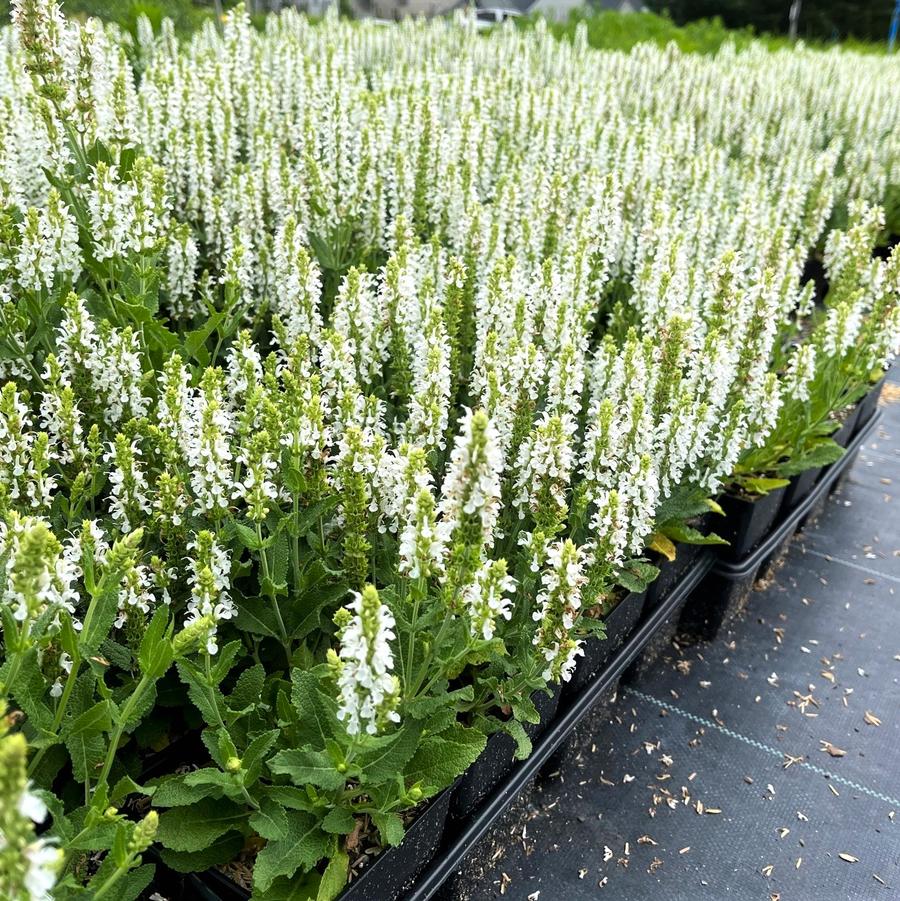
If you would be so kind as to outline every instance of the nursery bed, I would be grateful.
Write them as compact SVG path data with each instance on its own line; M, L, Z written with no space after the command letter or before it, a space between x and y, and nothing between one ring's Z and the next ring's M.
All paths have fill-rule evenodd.
M595 731L572 750L559 775L538 785L524 817L508 824L509 844L488 873L453 894L455 901L503 896L516 899L594 899L608 892L625 901L661 896L672 898L891 898L900 890L900 796L894 776L900 736L900 605L900 520L893 486L900 485L900 406L889 406L839 491L830 498L823 515L793 542L785 564L762 590L753 591L746 612L715 642L680 649L675 645L634 683L623 688Z

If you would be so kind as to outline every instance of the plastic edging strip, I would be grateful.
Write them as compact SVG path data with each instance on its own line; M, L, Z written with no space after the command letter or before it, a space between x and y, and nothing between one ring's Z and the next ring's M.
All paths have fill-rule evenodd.
M714 574L728 580L738 581L752 575L767 558L788 538L794 533L802 520L831 488L835 482L850 465L856 453L870 436L881 420L881 412L876 412L865 426L849 443L842 457L826 469L806 498L785 517L756 549L742 560L735 562L719 560L715 563L713 570Z
M650 641L665 621L688 597L716 563L712 552L705 552L660 604L643 621L632 635L549 728L535 745L531 755L516 765L507 779L493 793L465 825L457 836L439 850L434 860L418 879L416 885L405 895L405 901L428 901L460 865L473 846L489 829L552 754Z

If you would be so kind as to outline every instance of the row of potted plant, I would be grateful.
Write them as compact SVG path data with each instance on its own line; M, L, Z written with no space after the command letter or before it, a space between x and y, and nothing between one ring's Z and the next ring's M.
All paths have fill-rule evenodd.
M134 897L154 889L155 860L193 880L191 891L272 898L392 897L436 843L443 816L464 817L548 723L565 684L590 678L592 639L627 635L662 564L672 585L689 547L726 541L728 495L770 496L800 472L836 460L839 420L891 360L900 340L900 252L872 257L885 220L871 193L892 171L896 142L886 134L863 159L853 143L859 117L884 122L881 88L847 113L845 78L860 88L879 64L850 55L783 54L804 87L782 99L777 119L755 102L721 112L722 84L775 87L774 63L751 52L702 62L646 47L626 57L556 43L543 30L476 35L466 20L381 28L283 13L257 32L242 11L180 44L168 26L135 42L110 27L65 21L52 0L18 0L0 51L3 210L0 214L0 616L0 693L7 705L0 790L0 893L14 898ZM830 287L820 309L800 277L810 248L822 244ZM670 69L689 86L672 103ZM832 112L801 102L808 87ZM725 128L731 113L757 137ZM836 82L821 89L820 64Z

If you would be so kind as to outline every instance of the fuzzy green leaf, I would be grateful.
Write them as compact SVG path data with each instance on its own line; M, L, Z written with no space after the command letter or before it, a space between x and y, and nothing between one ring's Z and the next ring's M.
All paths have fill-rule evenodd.
M406 768L405 777L408 784L419 783L435 792L447 787L470 766L474 763L485 748L486 740L482 732L457 724L437 736L429 736L422 741Z
M249 826L263 838L270 840L277 840L284 837L288 828L287 811L269 797L263 797L260 802L259 809L253 812L249 819Z
M264 893L279 876L291 877L299 870L311 871L328 852L329 840L326 834L320 828L316 817L300 811L291 811L286 814L288 820L287 831L284 838L276 841L270 841L257 857L254 872L254 889Z
M229 832L211 842L207 847L195 852L177 852L167 848L160 849L160 854L164 863L172 869L181 873L199 872L220 864L226 863L234 859L242 849L244 842L243 836L236 832Z
M351 812L347 809L343 807L333 807L324 818L322 822L322 827L326 832L343 835L351 833L355 827L356 821Z
M326 790L335 790L343 787L346 781L346 775L338 771L330 757L323 752L301 749L282 750L270 760L269 767L273 773L280 775L288 775L296 785L310 784Z
M222 836L233 830L239 830L247 818L246 808L227 801L207 798L187 807L174 807L160 815L157 839L170 850L192 852L201 851Z

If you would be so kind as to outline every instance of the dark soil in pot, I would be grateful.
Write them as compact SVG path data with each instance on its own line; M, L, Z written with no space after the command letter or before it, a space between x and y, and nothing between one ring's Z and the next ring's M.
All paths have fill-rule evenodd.
M506 732L497 732L490 737L482 754L460 779L455 787L450 808L450 817L456 820L463 820L470 816L480 802L496 788L514 765L516 744ZM542 720L537 724L523 724L525 731L534 743L553 721L560 701L560 689L557 685L550 696L541 691L533 693L532 699Z
M770 530L778 515L783 501L785 488L778 488L761 497L744 496L727 494L720 498L720 503L725 513L725 519L716 532L731 543L721 548L722 557L729 560L740 560L760 544Z

